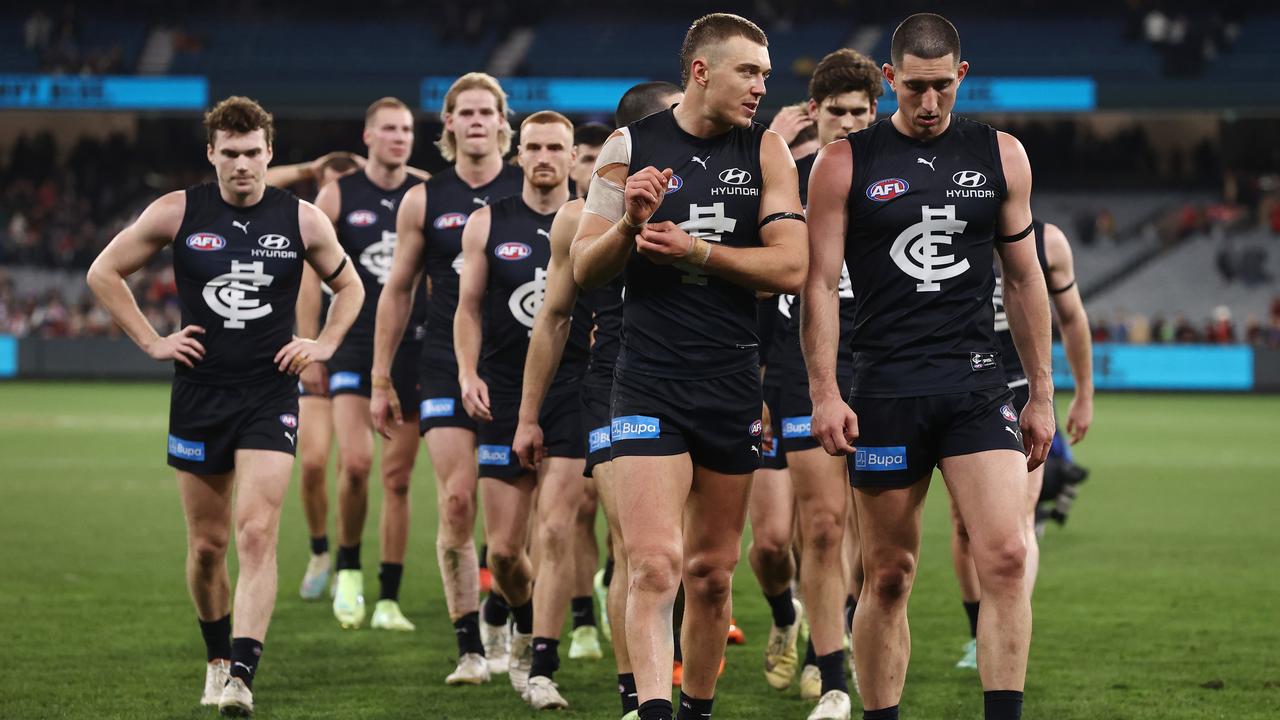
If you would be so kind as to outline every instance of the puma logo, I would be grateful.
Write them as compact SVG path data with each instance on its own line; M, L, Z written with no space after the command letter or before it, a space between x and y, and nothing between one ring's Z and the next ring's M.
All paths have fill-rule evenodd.
M696 156L691 157L692 161L697 163L702 166L705 171L707 168L706 164L707 160L706 159L702 159Z
M1004 429L1012 435L1013 435L1018 442L1021 442L1022 440L1020 433L1014 430L1008 426L1003 426Z
M384 198L379 200L380 204L392 211L396 210L395 209L395 201L391 199Z
M917 158L917 164L923 164L929 166L931 170L936 172L936 168L934 166L934 162L936 159L936 155L928 161L920 157Z
M232 224L235 227L241 229L247 236L247 229L251 221L242 223L238 221L233 221Z
M549 240L549 233L547 230L541 229L537 229L537 233L540 235L547 237Z
M291 442L291 445L296 446L296 437L288 432L284 432L284 436Z
M483 198L473 197L472 199L473 203L481 207L487 207L488 203L488 195Z
M761 454L759 448L754 445L750 446L751 451L755 453L755 454L759 459Z

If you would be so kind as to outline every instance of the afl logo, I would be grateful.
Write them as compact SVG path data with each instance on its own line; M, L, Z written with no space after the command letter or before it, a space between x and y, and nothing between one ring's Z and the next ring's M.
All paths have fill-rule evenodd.
M373 211L365 210L355 210L348 215L347 222L351 225L358 227L364 227L372 225L377 222L377 216Z
M508 242L502 244L495 248L494 253L497 258L508 261L518 261L529 257L532 253L532 249L529 245L519 242Z
M871 201L883 202L891 200L906 193L909 189L909 183L902 179L893 178L880 180L867 187L866 195Z
M454 212L447 213L436 218L433 224L435 228L440 230L461 228L467 223L468 217L461 213Z
M298 427L298 420L296 415L288 413L279 416L280 422L285 426L292 429Z
M683 180L677 175L673 174L668 183L666 194L670 194L679 191L683 185Z
M961 187L972 188L977 188L985 185L986 181L985 175L976 171L961 171L953 175L953 182Z
M1006 404L1001 406L1000 413L1004 419L1010 422L1018 422L1018 415Z
M290 240L282 235L272 234L267 234L258 238L258 242L261 247L272 250L280 250L290 247Z
M747 171L736 168L731 168L720 173L719 178L720 181L729 185L745 185L751 181L752 175Z
M186 240L187 246L194 250L205 252L217 251L223 249L226 245L226 241L222 236L212 233L206 233L203 232L190 235Z
M751 425L749 429L750 435L754 437L760 436L762 432L762 420L756 419Z

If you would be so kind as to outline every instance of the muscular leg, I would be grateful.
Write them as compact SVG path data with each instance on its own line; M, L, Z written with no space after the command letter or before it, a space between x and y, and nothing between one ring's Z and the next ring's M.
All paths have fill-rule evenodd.
M230 611L230 585L226 563L226 556L231 528L232 508L232 474L210 475L197 475L187 472L177 471L179 491L187 526L187 543L186 576L188 588L200 620L210 622L226 617Z
M425 440L436 477L438 522L436 549L450 620L455 622L464 615L479 610L479 588L478 567L473 536L476 517L476 485L475 434L463 428L443 427L428 430Z
M899 705L910 655L910 635L907 614L907 604L917 567L922 510L929 480L924 478L907 488L891 489L854 489L854 501L858 520L865 579L854 621L854 653L860 693L864 707L869 711Z
M753 533L748 555L750 564L765 597L777 596L788 589L796 571L792 550L793 495L791 477L788 470L761 469L756 471L749 498L749 512Z
M277 546L280 511L287 489L294 459L291 455L275 451L242 449L236 452L236 483L239 487L234 504L237 554L239 570L235 593L235 614L233 620L233 635L264 642L276 598L277 582Z
M950 503L952 524L951 545L953 566L960 588L962 600L966 603L975 603L980 601L981 595L977 574L973 564L969 536L954 500Z
M383 442L381 464L382 483L384 491L380 524L381 558L384 563L403 564L407 545L410 517L409 486L418 446L417 417L415 413L405 417L403 424L398 426L393 424L389 427L391 438Z
M618 674L625 674L633 672L628 650L626 627L627 591L629 579L627 557L622 539L618 513L616 479L612 463L600 463L592 469L601 505L607 521L614 562L614 570L608 590L606 611L612 628L612 642Z
M544 460L540 469L539 490L537 501L537 515L539 520L535 542L539 549L539 562L534 590L534 633L536 637L559 638L572 593L575 566L574 547L574 533L579 504L583 494L583 460L558 457L551 457Z
M636 683L639 703L671 697L671 672L673 663L672 608L681 577L683 562L682 517L692 482L693 469L689 454L659 457L631 456L616 458L611 462L617 506L628 510L619 513L620 527L629 573L625 625L625 635ZM723 645L725 628L722 624L719 639Z
M575 523L573 546L575 571L572 597L584 597L590 599L593 593L593 581L599 562L599 547L595 529L598 500L598 494L594 477L584 478L583 491L578 507Z
M946 458L939 464L967 530L983 602L978 627L978 661L984 689L1022 691L1024 684L1031 629L1030 595L1026 578L1027 538L1026 501L1027 476L1024 457L1015 450L996 450Z
M361 542L367 511L368 480L372 463L373 440L367 399L355 394L341 394L331 400L339 450L337 539L340 547L353 547Z
M299 398L299 417L298 454L301 467L300 493L310 538L320 538L327 535L328 498L326 481L327 469L332 441L333 425L330 399L322 397L307 396Z
M511 483L492 478L481 478L480 482L486 516L486 540L489 547L488 563L496 583L511 606L522 606L531 599L532 567L525 549L528 530L534 484L532 476L525 475Z
M1027 592L1029 596L1033 593L1038 575L1040 552L1038 544L1038 538L1035 531L1035 511L1044 480L1045 465L1042 465L1028 474L1028 481L1026 501L1024 511L1028 526L1026 568L1026 578Z
M695 466L692 487L689 493L685 513L683 574L685 589L685 608L681 640L684 667L682 691L692 698L713 699L720 663L723 658L732 607L732 575L740 556L740 547L751 489L751 475L726 475ZM789 511L784 518L789 530L791 515Z
M788 465L791 471L801 529L801 581L815 654L820 656L839 651L844 647L843 611L848 588L843 575L831 572L831 568L840 566L846 520L848 476L844 458L828 456L820 447L788 454Z

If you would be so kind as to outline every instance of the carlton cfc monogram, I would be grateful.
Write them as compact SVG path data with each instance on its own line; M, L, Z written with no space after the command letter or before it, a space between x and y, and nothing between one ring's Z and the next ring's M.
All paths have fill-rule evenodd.
M953 235L962 233L967 225L966 221L955 219L955 205L947 205L941 208L922 206L922 221L906 228L897 238L890 249L890 256L903 272L921 281L916 288L917 292L938 292L941 288L939 281L954 278L970 268L967 258L957 263L954 255L939 254L939 246L952 244Z
M233 260L231 271L210 280L203 289L203 297L210 309L226 319L223 324L226 329L244 329L246 320L255 320L269 315L272 311L270 303L263 305L255 295L261 289L272 284L274 277L265 273L262 261L248 262Z

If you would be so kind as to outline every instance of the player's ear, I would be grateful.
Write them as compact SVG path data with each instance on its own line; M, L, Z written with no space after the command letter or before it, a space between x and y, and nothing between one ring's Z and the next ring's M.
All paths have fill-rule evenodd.
M268 164L272 161L273 157L273 146L271 143L267 143L266 147L265 158Z
M819 105L814 99L810 98L807 102L806 108L810 119L816 120L818 115Z
M207 144L207 158L210 163L214 165L214 159L215 153L214 148L212 144Z
M961 61L957 67L957 84L963 81L969 68L969 63L966 61Z
M707 77L709 70L707 58L702 57L697 57L692 61L690 71L690 77L691 81L705 88L707 84Z
M894 69L893 65L889 63L885 63L882 67L882 75L889 84L892 89L896 90L894 83Z

